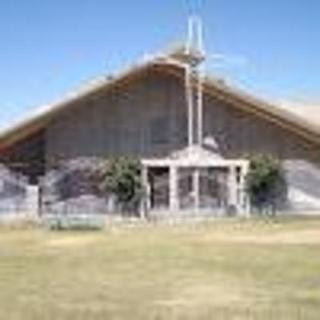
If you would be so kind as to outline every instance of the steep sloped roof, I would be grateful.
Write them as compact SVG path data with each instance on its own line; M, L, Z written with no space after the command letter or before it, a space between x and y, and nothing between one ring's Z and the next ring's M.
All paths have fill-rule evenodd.
M288 101L280 100L278 103L279 106L299 116L316 125L320 125L320 104L319 102L315 102L293 101Z
M72 93L60 101L45 107L13 126L1 132L0 133L0 150L8 147L40 130L45 128L55 117L68 108L73 108L77 106L77 102L103 91L134 81L147 72L158 71L178 77L183 81L184 73L184 66L177 60L168 55L163 57L157 57L131 67L112 78L108 77L100 79L78 91ZM205 93L227 102L241 109L264 118L301 136L308 142L320 144L320 126L317 125L283 108L256 98L244 92L229 86L217 79L207 76L204 82L204 89Z

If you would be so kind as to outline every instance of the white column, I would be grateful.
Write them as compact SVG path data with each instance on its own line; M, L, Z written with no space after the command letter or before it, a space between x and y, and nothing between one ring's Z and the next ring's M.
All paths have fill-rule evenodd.
M176 166L172 165L169 169L170 170L169 185L169 201L170 211L175 214L176 214L179 209L179 203L178 184L178 169Z
M229 170L229 199L228 203L229 207L234 207L232 208L238 209L237 198L237 189L236 172L236 168L234 165L230 165Z
M25 202L26 209L24 210L28 211L26 213L28 218L38 218L39 212L39 197L40 195L38 186L29 185L27 188L26 193L27 191L26 198L26 204Z
M246 177L248 173L249 169L249 162L242 166L241 189L242 191L243 211L243 214L247 217L251 216L250 215L251 208L250 207L250 200L248 194L246 190Z
M193 173L193 189L194 201L194 205L195 213L197 214L199 213L200 203L200 173L199 168L195 168L194 172Z
M149 210L150 210L150 187L148 179L148 167L144 166L142 170L142 182L145 193L144 194L144 199L143 197L140 213L140 217L143 219L145 219Z

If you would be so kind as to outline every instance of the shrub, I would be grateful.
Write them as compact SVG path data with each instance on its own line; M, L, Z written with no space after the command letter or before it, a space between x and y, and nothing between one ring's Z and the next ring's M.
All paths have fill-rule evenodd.
M250 159L250 167L246 181L247 189L253 209L257 209L260 214L263 213L274 215L276 211L285 205L287 198L287 184L283 168L279 160L267 155L256 155Z
M124 157L119 157L117 158L113 158L106 161L102 174L102 181L101 185L104 192L108 194L113 194L120 205L123 212L137 212L143 192L141 176L141 171L142 167L140 161L136 159Z

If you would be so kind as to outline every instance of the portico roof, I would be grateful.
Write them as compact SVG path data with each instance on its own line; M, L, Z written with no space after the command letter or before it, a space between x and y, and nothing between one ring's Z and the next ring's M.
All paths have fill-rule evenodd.
M197 145L194 145L172 153L172 154L165 158L145 159L142 161L145 166L154 167L173 167L171 166L180 167L206 167L204 168L213 167L220 167L241 166L246 166L249 161L245 159L225 159L217 153Z

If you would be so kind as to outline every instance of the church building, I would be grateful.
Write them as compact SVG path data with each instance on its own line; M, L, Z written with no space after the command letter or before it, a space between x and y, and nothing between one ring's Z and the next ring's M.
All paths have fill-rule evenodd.
M0 161L12 170L22 172L33 185L59 163L78 158L105 158L119 156L130 156L141 159L143 166L143 181L146 191L146 203L148 211L174 213L185 212L226 214L230 210L239 215L249 215L250 206L246 192L245 181L251 155L268 154L280 159L284 167L288 184L288 202L287 211L298 212L312 212L320 210L320 129L306 120L279 107L236 89L206 73L204 68L205 54L197 33L198 21L190 21L191 33L186 45L181 48L143 61L112 77L106 77L54 104L12 127L0 133Z

